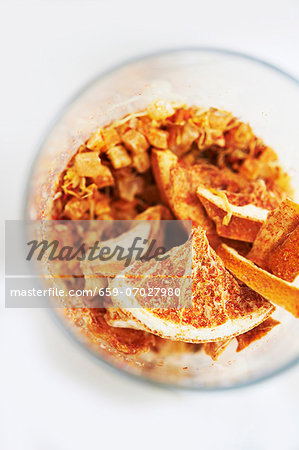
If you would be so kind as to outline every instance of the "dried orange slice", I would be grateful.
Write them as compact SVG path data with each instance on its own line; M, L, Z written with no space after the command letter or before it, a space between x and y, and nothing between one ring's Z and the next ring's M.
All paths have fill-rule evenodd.
M221 260L210 246L205 233L201 228L195 228L192 234L192 276L192 289L190 285L190 240L182 246L173 248L169 253L169 259L162 262L153 260L142 263L138 261L123 271L120 277L115 278L111 283L111 289L116 289L117 293L113 303L117 308L122 308L125 314L139 324L145 330L164 338L193 343L209 342L226 339L243 333L253 328L270 316L275 309L269 302L246 286L238 283L236 279L226 270ZM157 284L163 277L171 284L171 277L183 278L179 308L175 300L168 295L166 300L162 304L160 293L151 297L149 306L149 297L138 295L142 287L145 291L150 286ZM192 294L192 306L190 306L190 298Z
M219 191L208 189L203 186L199 186L197 190L197 194L207 213L211 219L215 222L217 233L221 236L226 238L239 240L247 242L252 242L254 241L259 230L266 219L269 211L254 205L237 206L229 202L224 192L221 196L221 191Z
M195 353L201 349L201 344L194 344L178 341L173 341L168 339L164 339L149 333L144 332L144 335L154 338L154 343L155 351L158 351L160 356L164 354L165 355L171 355L189 352ZM112 308L108 307L104 316L105 319L108 325L115 328L120 328L125 329L127 328L135 330L144 331L144 327L139 323L125 314L123 310L119 308ZM218 343L203 344L206 345L217 345ZM224 351L224 347L222 351L218 350L218 355ZM222 341L219 343L222 344Z
M236 277L242 281L252 289L259 293L270 301L292 313L295 317L299 318L299 290L296 286L281 279L257 266L251 261L242 256L235 250L225 244L222 244L217 247L216 251L223 261L226 268L232 272Z

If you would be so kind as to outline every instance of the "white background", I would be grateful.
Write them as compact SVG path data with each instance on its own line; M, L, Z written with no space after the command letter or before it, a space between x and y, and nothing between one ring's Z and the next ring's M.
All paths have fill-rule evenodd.
M4 299L2 293L0 319L0 448L4 450L69 450L102 448L125 449L146 448L248 449L253 450L276 449L299 450L299 367L258 385L233 391L213 393L173 391L139 383L103 368L84 354L62 333L46 310L4 310ZM207 45L233 49L249 53L265 59L299 77L299 0L202 1L138 0L130 1L28 0L18 1L2 0L0 15L1 69L1 163L1 219L15 219L21 216L22 200L29 168L39 142L52 119L64 104L83 84L106 68L129 57L163 48L196 45Z

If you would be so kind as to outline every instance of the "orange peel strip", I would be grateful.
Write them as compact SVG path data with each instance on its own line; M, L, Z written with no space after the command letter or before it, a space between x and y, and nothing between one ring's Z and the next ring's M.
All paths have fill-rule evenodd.
M269 255L267 260L267 264L270 270L274 275L278 276L286 281L293 282L299 274L299 224L294 231L290 233L284 242L280 245L275 248Z
M281 279L256 266L253 262L243 257L235 250L225 244L222 244L217 247L216 252L222 259L226 268L230 270L234 275L252 289L273 303L285 309L291 313L296 317L299 318L299 290L296 286Z
M266 221L258 234L251 250L248 256L250 259L261 267L267 270L267 259L270 254L275 248L283 243L291 232L299 225L299 205L288 198L282 202L279 207L269 213Z
M208 215L216 224L217 233L221 236L226 238L239 240L247 242L253 242L255 239L262 225L267 218L268 210L256 206L251 204L244 206L237 206L230 203L221 196L202 186L199 186L197 190L197 195L204 207ZM229 213L230 219L226 225L225 220Z
M206 354L211 357L215 362L224 351L233 339L228 339L226 340L215 342L208 342L204 344L203 343L203 348Z
M247 332L236 337L238 344L236 351L239 352L250 345L253 342L262 338L268 334L274 327L280 324L280 322L270 317L265 321L253 329Z
M161 198L164 204L168 205L169 201L170 181L170 174L171 168L177 164L178 160L177 156L169 150L163 150L153 149L151 156L151 161L153 173L160 192Z

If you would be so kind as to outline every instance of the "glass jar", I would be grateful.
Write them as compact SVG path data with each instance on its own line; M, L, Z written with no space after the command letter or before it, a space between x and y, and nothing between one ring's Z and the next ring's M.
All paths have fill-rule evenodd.
M79 147L97 127L105 125L128 114L144 109L148 103L158 98L206 107L214 107L230 111L244 122L250 123L255 134L276 150L282 164L291 175L298 202L299 184L298 170L299 114L299 84L293 77L266 63L244 55L228 51L199 48L164 52L129 61L101 75L78 93L61 114L39 150L28 184L26 219L49 218L60 174ZM277 307L274 317L282 322L266 336L239 353L235 353L236 344L232 343L217 361L213 361L201 351L190 351L183 348L178 351L172 351L171 344L161 352L152 351L134 355L123 355L105 345L100 338L95 341L79 320L75 326L66 319L61 309L56 311L61 322L85 349L92 352L98 359L131 374L153 381L187 388L208 389L218 389L249 384L271 376L299 362L299 320Z

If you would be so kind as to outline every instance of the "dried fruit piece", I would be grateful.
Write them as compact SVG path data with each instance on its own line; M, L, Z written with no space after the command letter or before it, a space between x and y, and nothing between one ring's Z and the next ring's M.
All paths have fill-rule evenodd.
M210 356L214 361L218 360L219 356L223 353L232 340L233 339L228 339L224 340L215 342L210 342L204 343L203 348L206 354Z
M164 130L160 130L155 128L152 128L147 131L146 130L146 135L147 139L151 146L161 149L167 149L168 145L168 137L169 133L168 132Z
M87 148L94 150L100 151L105 145L105 141L102 127L99 127L91 136L89 140L87 142Z
M114 328L108 325L104 317L105 313L105 309L95 308L69 308L65 310L65 314L72 322L83 330L92 343L97 346L101 345L103 347L113 351L119 352L126 355L132 355L149 351L151 348L155 346L155 339L153 335L140 331L129 329Z
M137 172L142 173L146 172L150 167L150 158L147 152L143 152L135 155L134 154L132 159L133 161L133 167L136 168Z
M64 211L65 216L73 220L77 220L81 219L88 210L90 205L88 200L84 199L81 199L71 198L67 203L65 206Z
M116 130L112 127L104 128L99 127L92 135L86 144L87 148L91 150L100 151L107 151L111 147L115 146L121 143L121 140Z
M122 145L118 145L118 146L111 147L107 152L109 158L114 168L114 169L118 169L126 167L130 165L131 165L131 158L126 150Z
M147 107L147 111L150 118L157 121L163 120L169 117L174 114L175 110L171 103L164 100L155 100L154 102L150 103Z
M218 129L223 132L228 130L232 128L233 127L236 120L233 116L232 113L224 110L219 110L215 108L209 108L209 109L206 113L209 126L212 129Z
M253 242L254 241L259 230L266 219L268 211L259 207L253 205L237 206L229 202L224 191L208 189L200 185L197 190L197 194L207 213L211 219L215 222L217 233L223 237L249 242Z
M103 258L97 258L92 260L84 259L81 264L83 274L87 277L101 278L104 277L114 277L126 267L126 259L122 255L131 255L129 250L133 244L135 239L138 238L138 242L144 242L141 252L133 252L129 264L131 264L138 258L140 259L150 249L152 253L156 249L151 247L152 241L157 245L158 242L163 241L164 235L164 230L163 221L159 221L162 210L158 207L154 212L151 207L152 211L148 214L158 218L159 219L145 220L141 215L136 223L127 231L118 236L111 239L100 241L101 248L105 247L109 251L102 254Z
M192 119L195 124L198 125L200 131L197 143L199 150L203 151L212 146L217 147L220 149L225 146L225 141L224 132L228 130L233 126L232 122L237 119L233 118L232 114L225 111L220 111L214 108L210 108L210 109L202 111L199 110Z
M238 252L225 244L222 244L217 247L216 252L222 259L226 268L231 271L234 275L252 289L260 294L274 304L279 306L285 309L291 313L296 317L299 318L299 289L295 286L258 267L251 261L238 254Z
M174 214L179 220L192 220L192 226L196 227L199 226L206 230L208 234L214 234L214 225L210 218L207 215L202 205L197 196L196 191L202 179L202 166L193 166L189 168L185 168L178 165L171 168L170 173L170 178L169 203Z
M245 332L262 322L273 312L274 308L269 302L253 291L243 285L239 285L235 279L224 267L221 261L209 245L204 232L198 228L193 230L192 241L192 307L176 308L174 299L167 299L170 307L161 306L161 298L144 299L141 295L124 296L120 292L125 292L127 287L135 288L145 287L166 275L170 281L172 275L187 280L191 275L188 271L190 256L190 242L174 248L169 252L170 258L162 263L153 260L142 263L138 262L129 267L111 282L111 288L117 287L119 288L114 305L124 309L125 314L137 321L145 329L156 335L174 340L195 343L216 341L226 339ZM180 297L180 304L186 305L190 299L188 297L191 293L191 287L185 286L186 290L181 290L186 296L185 300ZM172 266L172 273L168 272L170 265ZM149 308L149 302L153 307Z
M96 197L96 199L94 207L94 211L96 216L101 216L106 213L109 213L110 211L110 199L109 197L105 195L101 195L99 192ZM103 217L102 217L103 219L105 218Z
M170 148L173 152L179 156L183 155L190 150L192 144L196 141L199 136L200 132L198 127L190 120L179 127L177 126L171 128L170 133L171 133L170 138Z
M101 164L100 171L99 175L93 179L94 182L99 189L105 187L114 185L114 179L112 174L109 168L105 165Z
M277 209L269 213L266 221L258 234L248 257L260 267L278 274L288 273L291 278L298 272L298 254L295 247L290 254L290 259L286 258L284 262L281 258L283 258L284 252L290 250L290 243L286 243L286 248L282 247L284 243L289 236L299 225L299 205L289 199L285 199ZM283 267L279 267L281 262L283 262ZM270 256L274 251L274 257ZM276 255L278 256L276 265ZM271 261L269 267L269 257ZM292 238L289 240L292 242Z
M122 135L122 140L126 147L134 154L142 153L146 151L149 147L149 145L146 139L143 134L142 134L138 131L133 129L129 129L126 133Z
M156 182L158 186L163 203L167 205L169 200L170 195L169 192L171 187L170 184L170 169L177 164L178 158L171 151L167 150L161 151L163 150L153 149L151 159L152 168Z
M270 317L259 325L246 333L240 335L236 337L236 338L238 342L238 346L236 350L238 352L242 351L243 349L247 347L253 342L260 339L265 336L276 326L280 324L280 322Z
M299 226L297 226L294 231L289 234L286 239L283 243L275 247L270 253L267 259L267 266L272 273L277 276L285 280L290 282L294 281L299 274Z
M289 175L282 168L279 163L277 155L272 148L266 146L256 138L254 147L253 145L249 156L244 159L238 169L239 173L250 180L263 179L268 186L280 196L282 201L286 195L293 197L293 190L291 186Z
M108 307L105 314L105 319L108 324L113 327L122 328L127 328L140 330L144 331L141 324L136 321L131 317L125 314L125 312L120 308L118 308Z
M66 194L68 194L73 195L74 193L71 189L76 189L79 185L81 180L80 177L77 172L72 166L71 168L67 169L67 170L63 178L62 189Z
M239 173L243 175L247 178L251 180L255 180L259 177L266 178L272 178L272 165L278 160L276 153L269 147L263 146L259 151L260 155L257 156L253 154L248 158L244 160L239 169Z
M100 187L109 186L114 184L112 173L108 167L103 165L96 152L87 152L85 153L78 153L75 158L75 162L74 166L77 173L80 177L91 177L96 179L95 183Z
M132 173L126 177L117 179L117 185L119 193L120 198L125 200L132 201L135 199L135 196L143 191L144 183L144 182L143 178Z
M251 141L252 142L255 138L255 137L251 128L248 124L241 122L239 122L236 127L232 128L226 133L225 138L225 142L228 147L232 147L244 150L248 148Z

